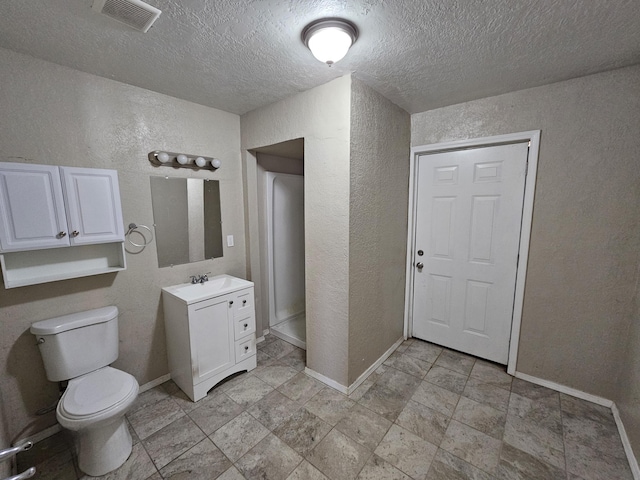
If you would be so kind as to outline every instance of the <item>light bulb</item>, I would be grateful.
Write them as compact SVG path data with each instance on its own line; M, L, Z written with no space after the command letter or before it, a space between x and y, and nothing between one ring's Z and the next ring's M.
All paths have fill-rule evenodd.
M159 152L156 156L156 157L161 163L165 163L169 161L170 159L170 157L168 153L164 152Z
M221 161L219 159L215 158L211 161L211 165L216 169L220 168L221 164Z
M344 57L347 53L352 44L352 37L342 29L334 27L326 27L312 33L308 41L308 46L315 58L325 63L330 64L336 63Z
M187 164L189 159L188 158L187 156L183 154L179 154L177 157L177 160L180 165L185 165Z
M207 162L207 161L205 158L201 157L197 157L195 160L195 164L199 167L201 168L206 166Z

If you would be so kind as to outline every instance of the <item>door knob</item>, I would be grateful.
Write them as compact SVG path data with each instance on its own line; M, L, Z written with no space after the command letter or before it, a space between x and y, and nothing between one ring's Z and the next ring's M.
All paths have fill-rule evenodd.
M79 235L79 231L75 230L74 230L71 235L74 237L77 237Z
M59 232L57 236L59 237L57 238L62 238L66 236L67 234L66 232L62 231L60 232Z
M416 265L416 266L418 269L422 269L424 266L425 265L421 262L418 262Z

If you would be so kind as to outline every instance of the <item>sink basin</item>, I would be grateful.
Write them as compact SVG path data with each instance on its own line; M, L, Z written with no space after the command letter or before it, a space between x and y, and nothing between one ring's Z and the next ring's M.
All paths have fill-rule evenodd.
M211 277L207 282L195 284L187 283L163 288L162 291L176 297L189 304L236 291L245 288L253 286L252 282L225 274L217 276Z

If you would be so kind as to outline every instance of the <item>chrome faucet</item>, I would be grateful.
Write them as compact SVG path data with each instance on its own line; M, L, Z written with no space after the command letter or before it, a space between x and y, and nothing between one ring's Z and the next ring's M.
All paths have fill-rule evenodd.
M208 281L208 275L212 272L207 272L207 273L200 275L195 275L190 277L191 279L191 283L194 284L199 284L197 283L203 284L203 283Z

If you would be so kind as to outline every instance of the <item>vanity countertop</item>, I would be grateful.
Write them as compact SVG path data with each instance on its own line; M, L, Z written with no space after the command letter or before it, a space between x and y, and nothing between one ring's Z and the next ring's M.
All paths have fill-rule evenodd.
M166 293L171 295L181 300L187 304L191 304L197 302L222 295L253 286L253 282L224 274L212 277L207 282L193 284L187 283L166 287L161 290Z

